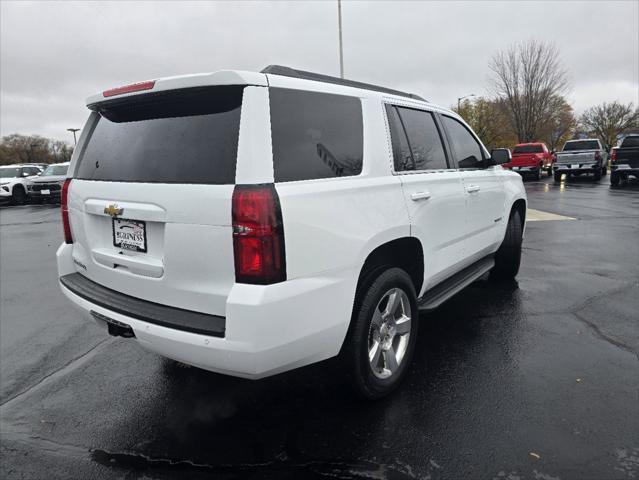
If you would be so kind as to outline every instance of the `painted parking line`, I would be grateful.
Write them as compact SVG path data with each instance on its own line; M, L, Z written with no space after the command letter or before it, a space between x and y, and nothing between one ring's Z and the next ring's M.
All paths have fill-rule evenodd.
M576 218L560 215L533 209L528 208L526 216L526 221L557 221L576 220Z

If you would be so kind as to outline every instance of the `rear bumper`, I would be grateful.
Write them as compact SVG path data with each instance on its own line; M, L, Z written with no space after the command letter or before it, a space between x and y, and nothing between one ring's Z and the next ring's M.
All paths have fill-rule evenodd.
M355 270L328 273L318 277L295 279L268 286L234 284L227 299L225 318L194 312L204 323L209 316L212 323L224 321L223 337L201 332L187 331L181 325L159 324L156 317L144 318L139 309L150 304L161 309L166 313L170 310L181 310L144 301L115 291L113 299L106 297L92 298L87 294L82 296L65 285L65 276L77 274L71 254L73 245L63 244L58 250L57 255L60 283L63 293L93 320L106 329L107 323L90 315L91 311L130 326L140 345L163 356L208 370L230 375L254 379L268 376L329 358L338 354L346 334L350 320L357 277Z
M559 173L564 173L568 174L575 173L595 173L603 168L603 166L599 166L595 167L594 164L581 165L578 167L573 168L571 164L554 164L553 167L553 171Z

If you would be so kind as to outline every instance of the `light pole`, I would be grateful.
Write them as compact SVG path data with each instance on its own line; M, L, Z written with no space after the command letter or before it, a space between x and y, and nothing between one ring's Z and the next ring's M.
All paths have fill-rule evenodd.
M474 97L476 95L474 94L470 94L465 96L459 97L458 98L458 108L457 112L459 112L461 105L461 101L465 99L470 97Z
M340 78L344 78L343 54L342 26L342 19L341 0L337 0L338 6L338 20L339 42L339 52L340 74Z
M80 130L79 128L68 128L67 131L69 131L73 133L74 142L74 146L78 145L77 144L76 136L76 132Z

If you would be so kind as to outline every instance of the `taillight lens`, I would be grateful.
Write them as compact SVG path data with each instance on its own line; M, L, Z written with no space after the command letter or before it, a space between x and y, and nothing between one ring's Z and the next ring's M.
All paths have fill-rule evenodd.
M601 155L599 151L596 151L594 156L597 161L601 160Z
M155 80L149 81L132 84L119 87L104 91L102 96L106 98L123 94L153 89L155 84Z
M62 218L64 233L64 239L66 244L72 244L73 240L71 230L69 219L68 202L68 192L72 179L66 179L63 184L61 192L61 206Z
M278 196L273 184L265 185L237 185L233 191L232 206L233 240L236 282L240 283L259 284L271 284L286 280L285 251L283 226L281 210Z
M617 150L613 148L611 156L611 160L612 162L616 161L617 157Z

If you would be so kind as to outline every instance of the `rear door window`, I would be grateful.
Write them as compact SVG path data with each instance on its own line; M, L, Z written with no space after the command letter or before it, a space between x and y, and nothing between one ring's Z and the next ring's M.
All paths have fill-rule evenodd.
M448 169L445 152L439 132L434 120L432 113L408 108L396 107L408 139L413 158L413 169L419 171L423 170L442 169Z
M90 135L74 176L78 179L128 182L215 184L234 184L235 176L243 86L225 86L186 89L181 91L163 92L109 102L101 105L98 110L100 117Z
M274 180L278 182L352 176L361 174L363 161L363 130L361 102L359 98L339 95L278 88L269 88L274 172Z

